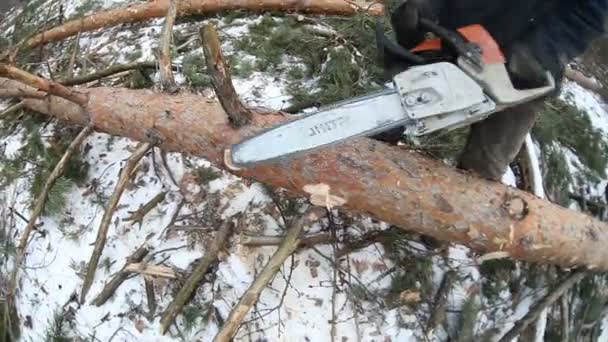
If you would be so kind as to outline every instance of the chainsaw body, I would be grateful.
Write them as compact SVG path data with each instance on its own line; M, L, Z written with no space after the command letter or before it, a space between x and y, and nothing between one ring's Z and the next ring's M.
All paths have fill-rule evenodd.
M383 91L337 103L323 108L316 112L271 129L233 146L230 152L230 164L239 168L249 167L262 162L270 162L278 159L296 155L361 136L370 136L400 126L406 126L405 135L422 136L439 130L460 128L485 119L491 114L512 106L531 101L553 91L556 84L548 71L546 85L540 88L519 90L514 87L507 70L504 55L490 34L481 25L473 25L459 29L457 35L437 29L443 39L427 40L410 52L422 55L442 50L442 44L450 45L457 53L453 59L413 66L394 76L391 87Z

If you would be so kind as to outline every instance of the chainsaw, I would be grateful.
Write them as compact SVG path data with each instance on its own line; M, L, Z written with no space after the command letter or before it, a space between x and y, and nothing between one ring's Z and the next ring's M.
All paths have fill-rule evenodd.
M386 89L326 106L311 114L305 114L299 118L272 128L232 146L226 162L237 168L246 168L295 156L359 137L372 136L399 127L405 127L404 134L417 137L441 130L451 130L473 124L507 108L531 101L552 92L555 88L555 80L547 71L545 84L539 88L525 89L516 89L509 75L504 54L490 33L482 25L471 25L452 31L426 19L420 19L420 26L434 36L409 51L395 43L388 47L401 58L406 59L412 66L394 76ZM431 58L431 53L445 50L452 52L445 58Z

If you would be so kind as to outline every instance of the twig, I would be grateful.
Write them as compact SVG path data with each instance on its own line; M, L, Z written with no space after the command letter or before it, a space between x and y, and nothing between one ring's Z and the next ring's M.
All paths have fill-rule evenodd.
M145 62L136 62L124 64L120 64L111 66L106 69L87 75L72 78L65 80L59 82L66 86L71 86L84 84L88 83L110 76L123 72L138 69L152 68L156 68L156 62L147 61Z
M21 110L24 108L24 103L22 102L20 102L8 108L1 113L0 114L0 119L3 119L7 117L12 115L12 114Z
M36 225L36 221L43 211L47 201L50 191L53 187L58 179L65 173L69 161L84 140L93 130L92 126L87 126L82 130L69 146L49 176L39 196L36 198L33 211L26 227L21 235L16 255L14 268L11 274L11 279L9 289L12 296L16 290L18 271L25 257L25 253L30 236Z
M169 279L177 279L177 275L175 271L169 267L158 265L150 265L146 263L133 263L125 266L125 270L126 272L139 274L152 277L157 277Z
M0 89L0 98L34 98L41 99L45 98L48 94L44 92L34 90L33 88L22 88Z
M249 287L232 311L219 332L214 338L214 342L227 342L231 340L236 333L241 323L252 307L257 301L262 291L270 282L277 273L284 262L297 248L300 241L300 236L304 226L311 222L320 219L315 210L310 210L292 223L288 230L284 240L257 277Z
M122 269L116 273L112 279L107 283L97 297L93 301L93 305L100 306L107 302L107 301L116 291L120 286L129 276L130 272L126 272L126 266L132 263L141 262L144 258L149 253L149 249L143 246L138 249L130 256L128 257L126 262Z
M564 342L569 342L570 340L569 335L570 337L570 324L569 311L570 309L568 301L568 295L562 295L560 299L560 305L561 327L561 332L562 330L561 341Z
M162 30L160 40L160 51L159 64L161 84L162 89L170 93L177 91L177 86L172 72L171 61L171 51L173 28L179 4L179 0L170 0L170 5L166 15L165 24Z
M281 244L285 237L286 236L264 236L242 235L239 242L243 245L249 247L277 246ZM333 240L331 235L327 233L315 233L317 234L312 234L301 237L300 242L298 248L305 248L308 246L331 243Z
M230 74L227 66L222 55L221 46L217 32L213 25L207 23L200 31L207 69L219 101L229 117L231 124L236 127L240 127L251 122L253 116L251 112L240 100L234 88Z
M444 276L439 288L435 296L434 301L434 306L430 317L428 321L426 329L429 334L433 334L434 330L441 324L442 324L446 317L446 307L448 303L448 299L450 291L452 290L453 284L456 278L456 271L448 271Z
M93 282L100 257L105 245L109 228L113 214L124 191L127 185L134 174L136 167L141 159L150 149L152 145L149 143L139 143L133 153L129 158L120 173L119 179L115 189L110 199L107 207L104 213L95 243L94 249L87 267L87 271L83 285L80 300L81 304L85 302L86 296Z
M74 69L75 64L77 55L80 49L80 42L81 32L78 32L78 33L75 40L72 53L66 69L66 75L69 79L73 77Z
M141 225L145 216L160 203L164 200L166 196L166 192L164 191L157 195L137 210L133 212L129 212L130 216L126 218L122 221L130 221L134 224L137 223Z
M154 285L152 277L144 276L145 289L146 293L147 300L148 306L148 319L149 321L153 321L156 310L156 302L154 290Z
M213 241L203 257L186 281L174 299L162 315L161 322L161 334L165 334L168 329L182 309L197 288L200 282L210 267L216 260L220 251L225 246L230 235L232 233L233 223L229 221L225 221L218 231Z
M87 95L79 93L58 83L44 79L12 66L0 63L0 76L9 78L23 83L52 95L55 95L66 99L82 106L83 106L88 102Z
M558 286L546 295L536 304L530 310L522 319L518 320L515 324L498 342L509 342L513 340L525 329L531 324L535 322L543 311L554 303L567 291L586 276L585 270L580 269L573 272Z

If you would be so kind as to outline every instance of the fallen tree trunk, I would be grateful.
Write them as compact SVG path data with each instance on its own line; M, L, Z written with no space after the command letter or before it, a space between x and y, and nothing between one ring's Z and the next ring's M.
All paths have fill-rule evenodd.
M378 3L367 2L362 0L355 1L337 0L234 0L230 1L220 0L182 0L179 5L177 16L210 14L233 10L242 10L254 12L280 11L285 12L298 12L316 14L352 15L364 11L377 15L382 14L383 6ZM170 0L158 0L132 5L127 7L98 12L89 16L72 20L32 37L25 43L24 48L30 48L51 42L59 41L82 32L90 32L101 28L134 23L165 16L170 6Z
M229 170L234 174L288 190L295 196L330 199L344 208L367 214L391 224L445 241L463 244L480 253L502 252L514 259L569 267L578 265L599 271L608 271L608 225L594 218L545 201L531 194L493 182L484 180L413 152L394 147L366 138L360 138L296 158L245 170ZM177 95L169 95L147 90L135 90L120 88L78 89L88 97L88 103L83 107L53 95L43 100L27 99L22 101L27 108L79 125L91 124L96 130L141 141L155 141L165 150L192 154L206 159L223 169L229 169L224 162L225 150L235 143L263 129L287 120L281 113L264 111L262 115L254 111L252 124L239 129L232 128L218 100L184 92ZM313 193L312 189L326 189L325 194Z

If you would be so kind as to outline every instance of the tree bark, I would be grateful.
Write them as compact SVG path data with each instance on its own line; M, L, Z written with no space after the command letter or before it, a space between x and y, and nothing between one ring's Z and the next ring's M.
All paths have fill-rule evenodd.
M372 5L363 1L329 0L234 0L230 1L220 0L182 0L179 5L177 16L209 14L233 10L242 10L254 12L279 11L290 12L300 12L314 14L352 15L364 11L374 15L381 15L384 7L380 4ZM169 9L170 0L157 0L133 5L123 8L101 11L92 15L72 20L30 38L25 44L23 48L32 48L50 42L59 41L71 36L75 35L79 32L90 32L101 28L114 26L122 24L135 23L155 18L164 17Z
M330 195L344 201L342 208L364 213L399 227L441 240L466 245L478 253L503 252L513 259L557 265L562 267L583 266L595 271L608 271L608 225L587 215L552 204L531 194L474 176L412 151L390 146L368 138L359 138L298 157L261 165L245 170L229 170L234 174L288 190L294 196L311 196L305 190L311 185L326 184ZM206 159L219 167L229 169L224 162L225 151L233 144L264 129L286 121L286 117L278 112L254 113L252 124L239 129L232 127L218 100L184 92L176 96L151 91L101 87L81 90L90 99L84 108L53 95L44 100L24 99L27 108L79 125L92 124L96 130L141 141L155 141L165 150L192 154Z

